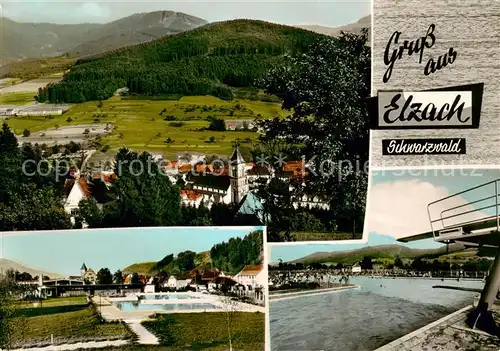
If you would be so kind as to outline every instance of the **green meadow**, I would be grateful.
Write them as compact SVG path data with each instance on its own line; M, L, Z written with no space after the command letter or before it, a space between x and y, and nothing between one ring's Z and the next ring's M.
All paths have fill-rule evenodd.
M191 151L212 154L229 155L232 151L234 141L238 140L243 144L251 144L259 135L254 131L217 131L205 130L209 125L210 117L228 120L246 120L251 121L257 118L267 119L285 115L279 103L254 100L242 100L225 101L212 96L186 96L176 100L147 99L115 96L101 103L93 101L74 105L67 112L60 116L42 117L13 117L6 120L18 136L26 128L32 133L50 128L61 127L82 124L110 124L114 127L113 131L100 139L102 146L107 146L112 150L117 150L121 147L126 146L137 151L161 152L167 157L174 157L178 152Z
M165 346L177 350L209 350L220 351L229 349L228 327L225 314L216 312L207 312L203 313L178 313L157 315L156 319L142 323L147 329L159 338L161 346ZM232 345L235 350L247 351L263 350L265 343L265 314L257 312L233 312L231 325L232 335Z
M17 346L44 345L49 345L53 339L55 343L66 343L84 341L119 339L129 339L133 336L127 327L122 323L108 323L101 320L96 311L86 303L85 297L72 297L68 298L56 298L44 300L40 306L34 307L32 303L27 303L17 306L13 343Z

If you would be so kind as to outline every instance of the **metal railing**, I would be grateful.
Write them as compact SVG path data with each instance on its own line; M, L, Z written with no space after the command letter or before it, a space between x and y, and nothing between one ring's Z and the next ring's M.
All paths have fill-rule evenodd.
M432 233L435 240L439 237L442 232L455 230L460 231L465 226L481 223L486 223L491 224L490 227L496 226L496 231L500 231L499 202L500 178L493 181L488 182L448 196L435 201L428 204L427 209L430 224ZM467 201L463 196L470 196L474 197L475 194L477 198ZM432 210L438 208L439 215L431 214ZM451 208L445 205L446 200L452 202ZM464 202L457 205L455 201ZM465 219L464 217L476 217L473 219L469 218ZM481 192L486 193L481 196ZM438 225L441 228L437 229Z

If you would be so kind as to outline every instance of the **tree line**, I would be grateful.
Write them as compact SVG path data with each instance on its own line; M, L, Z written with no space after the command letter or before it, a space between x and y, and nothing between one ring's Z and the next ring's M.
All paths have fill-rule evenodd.
M463 263L452 263L436 259L433 260L424 258L423 256L416 257L406 263L398 256L392 260L388 258L387 263L383 264L369 256L364 256L362 260L353 264L360 266L362 270L393 270L411 272L431 272L438 273L461 270L465 272L484 272L488 271L491 265L491 261L485 258L464 261ZM346 269L350 269L352 265L342 264L344 263L328 264L319 262L307 263L292 263L279 260L278 265L269 265L269 270L276 271L299 271L308 269L319 270L331 270L342 271Z

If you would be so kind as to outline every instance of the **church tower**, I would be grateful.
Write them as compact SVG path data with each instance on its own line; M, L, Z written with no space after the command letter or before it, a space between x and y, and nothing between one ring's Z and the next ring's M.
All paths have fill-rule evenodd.
M245 172L245 161L242 156L238 145L232 155L230 159L230 174L231 196L231 202L235 204L240 203L244 196L248 193L249 189L247 179Z
M81 267L81 277L83 281L86 271L87 273L87 268L84 262Z

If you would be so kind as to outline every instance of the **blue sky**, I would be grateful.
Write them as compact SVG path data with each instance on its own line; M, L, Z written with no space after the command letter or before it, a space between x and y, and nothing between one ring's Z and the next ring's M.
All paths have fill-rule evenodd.
M171 253L175 254L187 250L198 252L210 250L213 245L228 240L233 237L243 237L253 230L262 227L228 228L180 228L139 228L40 232L33 234L4 234L3 241L3 258L15 261L30 267L64 275L78 275L82 262L86 262L87 267L95 269L106 267L113 271L124 268L130 264L149 261L157 261Z
M4 15L14 20L27 22L78 23L86 22L99 23L106 23L135 13L168 10L182 12L202 18L210 22L240 18L260 19L285 24L315 24L329 26L338 26L354 22L371 13L371 1L288 1L284 0L276 1L211 1L207 0L189 1L137 1L133 2L121 1L54 1L32 0L28 1L18 0L2 0Z
M444 198L448 196L500 178L500 170L488 169L455 169L427 169L395 170L373 171L372 181L368 196L365 232L387 235L396 238L429 232L431 228L429 220L428 205L433 202ZM439 219L442 211L493 195L495 188L494 183L429 206L432 219ZM458 214L460 211L463 215L446 220L445 225L451 225L485 216L494 214L494 208L465 214L468 210L477 209L485 206L494 205L494 199L486 201L463 207L454 212L446 212L445 216ZM435 226L440 226L442 222L437 222Z

